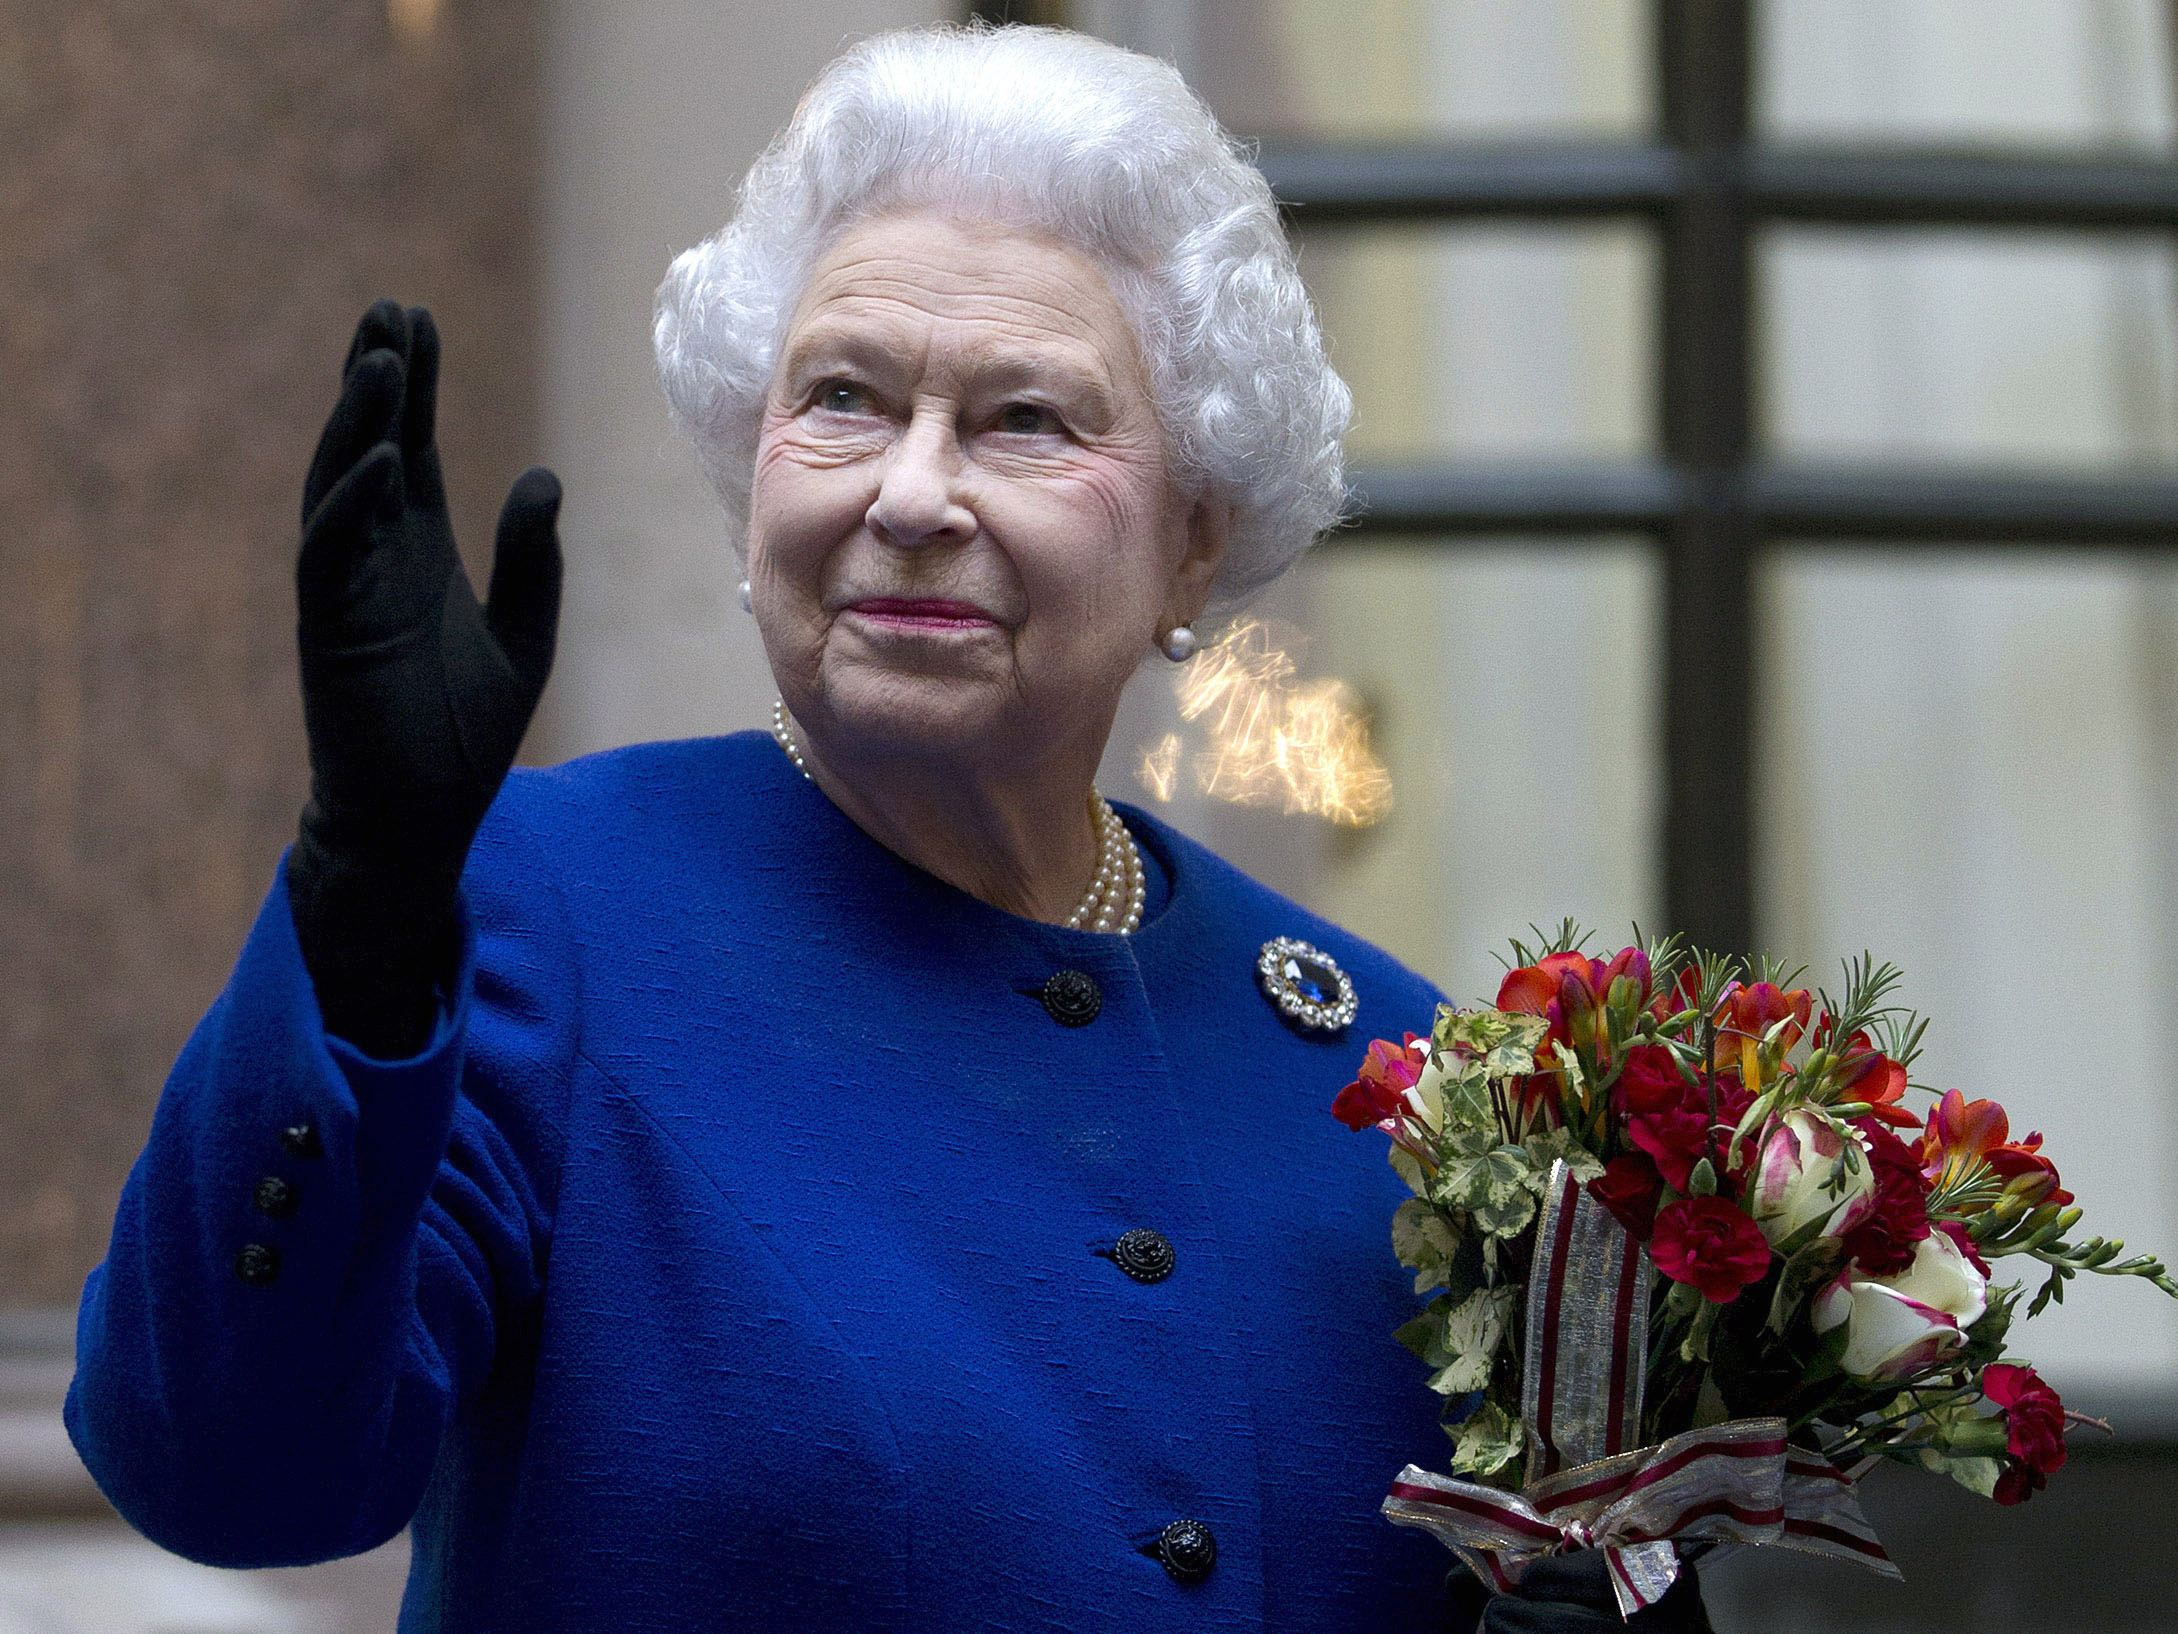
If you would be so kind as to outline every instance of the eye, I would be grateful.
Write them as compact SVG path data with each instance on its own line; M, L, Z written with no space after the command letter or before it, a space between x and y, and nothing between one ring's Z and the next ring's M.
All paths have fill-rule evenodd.
M827 412L845 415L859 415L874 412L874 402L868 391L852 381L832 379L820 383L813 395L813 404Z
M1031 402L1014 402L1003 406L997 417L997 428L1009 434L1024 435L1058 434L1062 427L1057 415L1046 406Z

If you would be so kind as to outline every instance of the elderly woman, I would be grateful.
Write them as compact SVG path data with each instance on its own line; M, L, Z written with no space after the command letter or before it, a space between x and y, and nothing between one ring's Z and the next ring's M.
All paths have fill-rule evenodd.
M1280 573L1337 512L1346 392L1329 367L1266 188L1168 67L1048 30L927 30L877 38L834 63L748 178L733 222L676 261L659 297L656 346L668 394L724 501L781 699L774 733L641 747L508 775L550 663L558 596L555 481L531 471L508 498L481 608L454 555L432 437L438 342L428 315L382 303L363 319L307 486L297 583L313 799L231 981L177 1063L84 1302L70 1432L121 1513L169 1549L230 1566L312 1562L414 1532L404 1631L1392 1629L1440 1626L1446 1561L1376 1512L1402 1463L1439 1460L1432 1401L1392 1333L1413 1303L1384 1238L1399 1186L1325 1111L1363 1038L1427 1018L1439 996L1421 979L1092 787L1124 682L1153 651L1185 662L1198 618Z

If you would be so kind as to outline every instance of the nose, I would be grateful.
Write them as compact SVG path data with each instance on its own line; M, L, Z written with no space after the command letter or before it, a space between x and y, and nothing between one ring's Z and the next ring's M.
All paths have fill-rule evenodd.
M878 491L866 514L867 524L880 539L905 548L965 542L976 536L978 520L961 496L962 454L949 411L938 409L916 414L886 455Z

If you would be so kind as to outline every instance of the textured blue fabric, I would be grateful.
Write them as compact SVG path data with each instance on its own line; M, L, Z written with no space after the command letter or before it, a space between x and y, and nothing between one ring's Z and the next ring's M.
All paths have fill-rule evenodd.
M178 1060L83 1302L68 1428L118 1510L168 1549L228 1566L300 1563L370 1548L414 1520L405 1634L649 1630L1383 1630L1433 1626L1446 1561L1434 1544L1377 1516L1394 1472L1445 1452L1418 1366L1390 1337L1415 1304L1386 1229L1401 1190L1375 1137L1349 1135L1326 1110L1369 1037L1425 1027L1439 995L1425 982L1139 812L1128 818L1168 878L1166 905L1131 938L1093 936L1006 916L911 868L856 830L761 734L623 750L510 779L475 846L464 883L463 965L436 1038L413 1060L373 1063L324 1033L277 882L228 985ZM1361 1016L1331 1042L1289 1029L1256 990L1255 952L1280 933L1316 941L1355 977ZM1213 1528L1219 1559L1207 1582L1181 1586L1140 1548L1183 1515ZM1144 1286L1097 1253L1134 1226L1161 1231L1177 1251L1172 1275ZM1062 1028L1032 995L1059 968L1091 972L1104 997L1093 1024ZM300 1209L276 1222L251 1205L261 1175L293 1181ZM251 1287L233 1269L243 1243L277 1248L278 1277ZM307 1120L323 1155L291 1155L279 1132Z

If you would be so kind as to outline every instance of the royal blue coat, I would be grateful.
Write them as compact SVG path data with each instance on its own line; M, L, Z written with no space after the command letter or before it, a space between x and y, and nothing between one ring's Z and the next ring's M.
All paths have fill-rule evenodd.
M1427 983L1139 812L1128 818L1168 887L1162 910L1127 939L1012 918L905 864L857 830L760 734L625 750L510 779L467 865L460 972L433 1043L413 1060L374 1062L325 1033L277 883L226 987L174 1067L83 1304L67 1427L107 1497L151 1539L202 1562L296 1564L362 1551L414 1526L405 1634L642 1634L646 1631L1284 1630L1378 1634L1434 1627L1447 1556L1377 1512L1400 1465L1445 1458L1420 1366L1391 1337L1416 1302L1387 1242L1399 1188L1377 1135L1350 1135L1327 1111L1369 1037L1426 1029L1439 995ZM1296 1032L1257 989L1257 948L1278 934L1314 941L1354 977L1360 1016L1333 1039ZM1217 1560L1207 1579L1183 1585L1143 1548L1182 1516L1211 1528ZM1103 1005L1087 1026L1060 1026L1035 995L1057 969L1089 972ZM1176 1264L1154 1284L1124 1275L1110 1247L1138 1226L1168 1239Z

